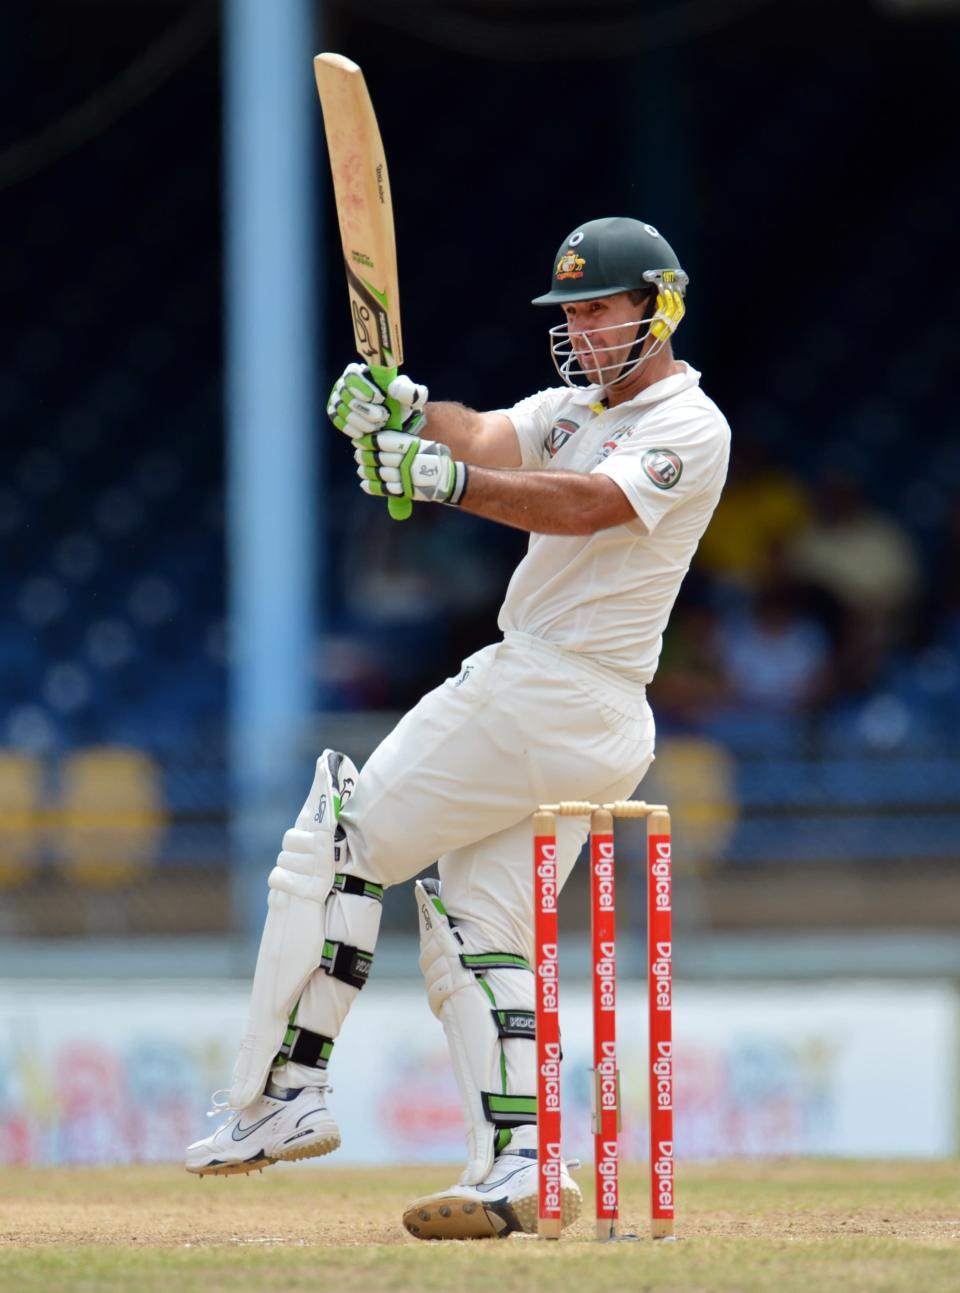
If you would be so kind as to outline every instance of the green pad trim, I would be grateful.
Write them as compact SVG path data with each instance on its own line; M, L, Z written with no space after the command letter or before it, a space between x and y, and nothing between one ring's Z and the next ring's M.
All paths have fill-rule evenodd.
M479 954L461 954L460 958L464 967L478 973L488 969L519 969L532 972L530 964L524 957L518 955L500 952L490 952Z
M477 976L475 981L486 994L494 1008L491 1012L496 1023L499 1013L496 1008L496 999L491 987L481 977ZM507 1093L507 1075L506 1054L501 1041L499 1045L500 1057L499 1062L502 1092Z
M509 1128L537 1122L537 1101L535 1096L506 1095L482 1092L481 1097L485 1118L499 1129Z
M371 881L364 880L359 877L347 875L343 873L336 873L334 879L332 889L343 894L372 898L382 903L384 891L383 887Z

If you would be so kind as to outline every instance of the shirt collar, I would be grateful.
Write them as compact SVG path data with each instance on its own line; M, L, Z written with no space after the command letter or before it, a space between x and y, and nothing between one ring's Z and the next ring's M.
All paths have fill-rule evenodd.
M699 385L701 373L685 361L679 361L682 371L671 375L641 390L637 395L617 406L617 412L633 407L653 404L673 396L683 391ZM573 388L572 399L574 403L587 406L597 403L601 398L601 388L595 385L588 388Z

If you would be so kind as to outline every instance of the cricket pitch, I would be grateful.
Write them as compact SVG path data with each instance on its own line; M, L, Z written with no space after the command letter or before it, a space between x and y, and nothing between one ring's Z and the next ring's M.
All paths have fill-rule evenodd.
M647 1238L646 1181L640 1168L628 1168L623 1175L624 1228L638 1232L641 1242L600 1246L593 1239L591 1172L580 1172L585 1198L583 1219L556 1244L527 1237L430 1245L408 1237L399 1221L409 1199L449 1184L457 1172L435 1168L341 1169L332 1164L278 1165L248 1177L196 1179L177 1166L0 1169L0 1289L123 1290L135 1293L278 1289L367 1293L376 1291L536 1293L538 1289L587 1293L649 1288L662 1293L797 1293L842 1287L846 1293L947 1293L960 1283L960 1174L957 1163L875 1163L798 1160L756 1161L678 1166L677 1244L655 1244Z

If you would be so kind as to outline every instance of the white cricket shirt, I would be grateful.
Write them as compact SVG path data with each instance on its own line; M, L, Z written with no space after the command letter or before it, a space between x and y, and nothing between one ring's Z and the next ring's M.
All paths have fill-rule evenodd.
M682 371L650 386L633 399L607 411L597 404L600 389L551 388L500 411L512 420L519 437L523 468L601 472L612 478L623 491L640 519L586 536L531 535L527 554L513 574L498 620L501 631L520 631L578 654L643 684L652 681L660 654L662 635L681 583L722 491L729 458L730 429L720 410L699 388L700 373L685 363Z

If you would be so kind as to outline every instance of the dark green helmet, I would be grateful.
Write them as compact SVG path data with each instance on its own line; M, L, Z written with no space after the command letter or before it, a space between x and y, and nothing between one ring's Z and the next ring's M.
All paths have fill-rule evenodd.
M534 305L553 305L599 298L621 292L671 284L682 293L688 281L672 248L653 226L629 217L608 217L591 221L577 227L562 243L555 258L550 291L532 300Z

